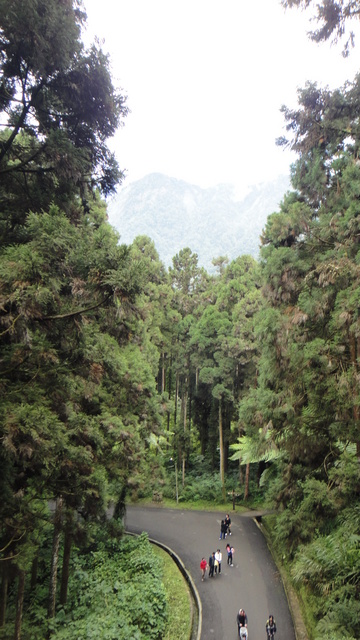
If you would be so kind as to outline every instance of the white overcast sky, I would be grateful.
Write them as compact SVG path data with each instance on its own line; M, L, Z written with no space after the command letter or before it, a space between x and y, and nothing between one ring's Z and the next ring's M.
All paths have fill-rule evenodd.
M289 172L289 165L293 158L275 145L275 139L284 133L284 122L280 109L281 105L296 106L296 90L310 80L334 88L353 78L358 69L357 58L360 42L347 60L341 56L341 44L336 47L311 43L305 33L311 27L306 14L294 9L285 12L278 0L148 0L84 0L88 21L87 35L91 40L96 36L104 40L103 49L109 53L114 81L128 97L129 115L111 143L122 169L127 170L125 185L153 172L158 172L205 187L223 183L232 183L241 189Z

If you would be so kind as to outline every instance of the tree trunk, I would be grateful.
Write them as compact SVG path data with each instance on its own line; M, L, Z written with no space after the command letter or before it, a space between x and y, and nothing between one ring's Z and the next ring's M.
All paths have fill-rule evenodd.
M36 555L33 560L32 565L31 574L30 591L32 591L35 589L37 581L38 563L38 553L36 553Z
M222 489L222 493L223 501L226 502L225 478L224 469L224 454L223 431L222 408L222 401L220 397L219 402L219 440L220 462L220 477Z
M67 602L68 586L69 577L70 569L70 563L71 551L73 539L73 511L69 508L67 512L67 517L65 533L64 548L60 592L60 604L64 606Z
M165 391L165 357L163 352L162 354L162 369L161 388L161 392L164 393Z
M57 500L56 505L56 509L54 519L54 529L52 553L50 578L48 608L48 618L53 618L55 615L57 582L57 573L59 557L59 551L61 530L63 499L61 495Z
M250 467L250 463L247 463L246 465L245 484L244 496L244 500L247 500L249 496L249 483Z
M172 357L170 357L170 362L168 370L168 393L169 401L171 400L172 384L171 386L172 376ZM167 431L171 430L170 429L170 409L167 413Z
M240 486L242 485L244 480L243 479L242 462L241 458L239 458L239 482Z
M174 415L174 424L176 427L177 415L177 406L178 402L179 384L179 380L178 373L176 373L175 390L175 396Z
M242 485L244 480L243 479L242 460L240 456L239 458L239 483L241 487ZM244 431L240 428L239 429L238 436L239 438L242 436L243 432Z
M114 509L113 517L114 519L123 521L126 513L126 500L127 486L124 484L122 488Z
M184 488L185 482L185 477L186 455L186 436L185 436L187 429L187 398L188 394L187 387L187 378L185 378L184 384L184 388L182 395L182 416L183 420L184 440L184 444L182 454L182 485Z
M24 597L25 579L25 571L20 570L18 574L18 590L17 599L16 614L14 636L14 640L20 640L21 636L21 630L23 610Z
M8 588L8 570L9 562L10 561L6 560L1 563L1 579L0 612L0 629L5 625L6 617L7 598Z
M351 359L355 374L352 379L356 379L357 375L358 367L358 359L360 352L359 339L356 339L353 333L350 337L350 351ZM354 403L353 406L353 417L358 426L360 417L359 412L359 408L358 404ZM356 450L357 458L360 465L360 441L358 438L356 441ZM356 384L355 389L353 396L355 398L357 394Z

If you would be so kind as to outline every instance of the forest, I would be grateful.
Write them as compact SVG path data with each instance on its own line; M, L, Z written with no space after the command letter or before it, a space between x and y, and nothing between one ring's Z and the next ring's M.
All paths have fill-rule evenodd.
M305 603L313 640L360 639L360 207L360 75L334 91L309 82L298 91L297 109L282 108L288 134L277 142L295 150L298 158L291 168L292 190L285 194L278 210L270 215L261 235L261 260L243 255L230 262L225 255L214 257L215 275L206 273L189 247L180 250L166 271L150 237L142 236L125 246L107 220L106 200L124 176L107 142L128 115L126 96L113 85L108 58L97 41L87 49L80 38L87 17L79 0L0 0L0 100L1 118L0 141L0 498L0 638L32 638L31 625L41 624L43 637L61 638L61 622L66 616L69 585L85 569L86 556L109 552L109 545L122 545L122 517L128 500L176 499L181 502L201 500L222 504L234 493L241 502L269 504L274 510L272 540ZM360 15L360 2L324 0L318 4L319 29L311 37L343 41L344 25ZM286 7L308 7L312 0L282 0ZM345 43L344 54L352 55L353 33ZM33 608L37 617L26 622L24 612ZM161 585L149 584L149 595L157 589L162 599ZM109 504L114 504L114 517L107 517ZM153 637L161 638L162 620Z

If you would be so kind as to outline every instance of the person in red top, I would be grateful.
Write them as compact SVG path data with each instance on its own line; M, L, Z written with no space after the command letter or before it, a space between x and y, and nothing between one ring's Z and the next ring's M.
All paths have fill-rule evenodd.
M207 562L205 558L202 558L201 563L200 561L200 566L202 577L202 581L203 581L205 577L205 573L207 568Z

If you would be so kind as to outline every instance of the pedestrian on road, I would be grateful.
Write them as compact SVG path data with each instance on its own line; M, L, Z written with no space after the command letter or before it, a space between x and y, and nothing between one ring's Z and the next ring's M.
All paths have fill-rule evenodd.
M226 514L224 522L226 526L226 531L230 536L231 534L231 519L229 515L230 514Z
M202 580L204 580L206 571L208 566L208 564L205 558L203 556L200 563L201 574L202 576Z
M227 528L226 528L224 520L221 520L221 521L220 535L219 540L223 539L221 538L225 539L226 535Z
M244 610L243 608L239 609L239 613L237 615L237 621L239 637L245 640L246 640L248 635L247 628L248 621L247 616Z
M228 543L226 547L227 555L227 563L229 566L233 566L232 559L232 547Z
M266 628L267 636L268 640L274 638L274 634L276 633L276 623L273 615L271 614L268 619L266 623Z
M215 556L215 552L213 552L209 557L209 563L208 561L209 569L209 577L213 577L214 575Z
M200 561L200 566L202 578L202 581L204 581L206 569L207 569L207 562L205 558L202 558L201 563Z
M222 554L220 550L221 549L217 549L216 553L215 554L215 573L216 571L216 562L217 564L218 571L219 575L221 572Z

